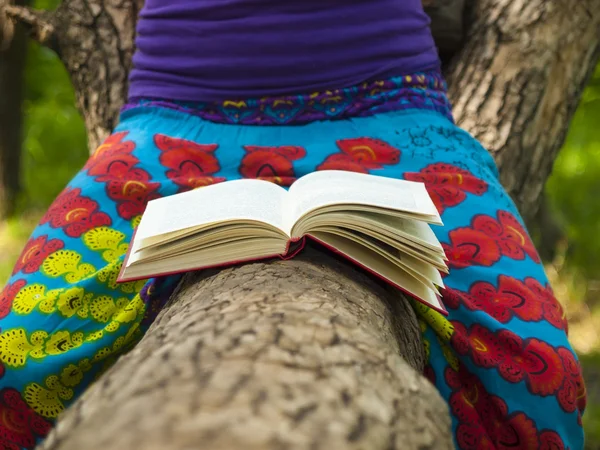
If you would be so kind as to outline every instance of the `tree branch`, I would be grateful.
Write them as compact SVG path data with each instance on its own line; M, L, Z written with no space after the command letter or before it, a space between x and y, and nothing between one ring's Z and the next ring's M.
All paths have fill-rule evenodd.
M426 359L415 313L402 295L335 256L324 253L315 245L311 245L294 260L261 262L222 270L208 270L187 275L144 338L62 415L58 425L38 450L91 450L141 448L148 450L167 450L201 448L220 450L342 449L347 450L419 449L452 450L448 408L432 384L420 376Z
M552 169L553 162L564 142L570 123L585 87L600 57L600 0L580 0L576 2L545 0L514 1L506 0L468 0L473 2L468 36L463 47L454 59L446 74L456 122L475 137L492 153L499 168L501 182L516 203L527 223L536 214L546 180Z
M8 19L5 13L5 9L7 5L8 0L0 0L0 52L4 51L8 48L13 37L14 29L14 25L12 21Z
M35 10L27 7L8 5L4 7L4 14L13 21L21 24L25 27L32 38L41 44L48 47L57 52L58 52L58 42L56 38L56 29L53 23L53 14L46 11Z

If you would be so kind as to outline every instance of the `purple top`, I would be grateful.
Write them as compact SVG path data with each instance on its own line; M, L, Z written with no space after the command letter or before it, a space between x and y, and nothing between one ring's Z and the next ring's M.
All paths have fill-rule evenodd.
M192 101L209 101L302 93L357 85L361 82L439 68L439 59L429 27L429 19L422 9L421 0L146 0L137 27L137 50L133 58L134 67L130 76L129 99L145 97Z

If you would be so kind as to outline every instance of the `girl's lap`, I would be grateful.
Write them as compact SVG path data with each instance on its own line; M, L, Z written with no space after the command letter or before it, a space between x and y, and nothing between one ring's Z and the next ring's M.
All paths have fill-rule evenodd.
M71 403L110 362L139 339L177 283L178 277L117 285L116 277L132 234L148 200L228 179L257 176L285 185L304 174L323 169L352 170L425 182L445 224L434 229L446 249L451 269L444 294L448 318L415 305L420 315L429 359L427 374L450 405L458 448L500 448L516 444L516 448L582 447L580 416L585 400L580 368L567 341L565 316L551 291L539 259L516 208L500 184L492 157L470 136L436 113L407 111L336 121L321 121L299 126L262 127L215 124L180 112L157 108L136 108L125 113L119 126L54 202L31 237L1 298L0 360L4 368L0 389L9 410L26 406L32 425L18 437L23 448L43 436L59 412Z

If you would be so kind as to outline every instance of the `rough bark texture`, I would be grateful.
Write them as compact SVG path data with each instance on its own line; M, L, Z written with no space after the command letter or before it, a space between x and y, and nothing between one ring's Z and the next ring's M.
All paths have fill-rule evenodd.
M469 22L470 28L465 44L446 74L457 123L470 132L492 153L500 169L502 183L515 200L526 220L532 219L538 210L545 182L551 171L554 160L564 141L568 127L578 104L583 90L598 60L600 52L600 0L475 0Z
M126 98L127 88L127 77L130 69L134 46L135 21L144 0L65 0L54 13L43 13L12 7L7 8L8 14L29 26L33 37L57 51L70 74L75 90L78 106L83 115L88 133L88 144L91 152L110 134L117 122L119 110Z
M0 18L0 219L13 213L17 195L20 189L20 169L22 137L22 107L24 83L23 73L26 60L27 41L25 31L22 26L14 27ZM17 4L24 5L29 2L21 0ZM0 6L4 0L0 0Z
M415 313L399 294L331 257L310 249L295 260L251 265L220 271L210 271L188 276L157 321L134 350L125 356L65 414L63 420L41 448L45 450L157 449L311 449L452 450L447 409L434 387L415 371L423 368L424 360Z

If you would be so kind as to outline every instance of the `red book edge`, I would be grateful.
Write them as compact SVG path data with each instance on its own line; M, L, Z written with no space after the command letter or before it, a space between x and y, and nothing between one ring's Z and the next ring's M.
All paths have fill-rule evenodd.
M117 283L129 282L149 278L173 275L192 271L219 268L230 267L236 265L275 258L279 258L283 260L289 260L296 256L305 246L306 239L304 237L296 239L292 239L288 241L286 251L282 254L277 254L256 258L241 259L213 265L197 267L183 270L172 271L156 273L150 276L124 278L123 273L130 255L132 245L130 245L127 252L117 279ZM442 298L438 295L442 309L430 304L424 300L409 292L405 289L374 271L337 249L323 242L308 233L306 236L326 248L350 261L381 280L401 291L428 307L445 316L448 316L448 312L443 305ZM134 240L137 229L136 229L132 235L131 244Z

